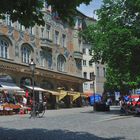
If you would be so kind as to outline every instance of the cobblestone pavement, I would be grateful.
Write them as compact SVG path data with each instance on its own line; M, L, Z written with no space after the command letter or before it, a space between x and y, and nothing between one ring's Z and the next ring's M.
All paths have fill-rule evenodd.
M0 140L140 140L140 135L139 137L140 129L140 119L139 117L129 116L121 116L117 113L119 108L114 106L115 107L112 107L110 112L93 112L91 107L75 108L69 109L51 110L47 110L44 117L42 118L32 118L30 119L28 114L26 115L0 116Z

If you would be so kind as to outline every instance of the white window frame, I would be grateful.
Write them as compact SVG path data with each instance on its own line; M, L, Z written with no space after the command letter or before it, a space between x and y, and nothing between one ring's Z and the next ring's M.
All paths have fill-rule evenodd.
M9 43L3 39L0 39L0 57L5 58L7 59L8 57L9 52L8 51Z
M22 62L25 63L29 64L29 63L31 59L31 50L28 45L23 45L21 49Z

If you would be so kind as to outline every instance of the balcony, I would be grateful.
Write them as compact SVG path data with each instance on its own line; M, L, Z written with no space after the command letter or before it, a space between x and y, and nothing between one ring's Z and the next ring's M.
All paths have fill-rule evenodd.
M52 41L46 38L40 38L40 46L43 47L48 47L52 48L53 43L52 42Z
M77 59L83 59L83 53L81 52L75 51L74 54L74 58Z

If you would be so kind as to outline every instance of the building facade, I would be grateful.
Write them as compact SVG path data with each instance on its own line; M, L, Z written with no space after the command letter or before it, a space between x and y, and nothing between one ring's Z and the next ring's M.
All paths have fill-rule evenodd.
M48 9L48 7L43 10L44 12L45 26L37 26L31 27L27 29L18 22L12 23L9 18L9 15L6 15L5 20L0 20L0 76L9 75L15 82L18 86L22 87L26 83L32 86L32 73L29 67L29 64L32 58L36 64L34 77L35 79L35 85L41 87L45 89L56 90L60 87L68 91L72 89L78 92L83 92L82 86L83 82L87 79L82 78L82 57L83 59L81 44L79 40L77 29L75 29L79 27L75 26L73 29L66 24L62 23L62 21Z
M94 93L102 95L102 94L104 91L104 83L106 79L105 80L105 76L106 70L105 65L104 65L100 63L96 63L89 61L91 60L93 55L94 55L92 49L92 45L91 45L88 43L84 41L83 42L82 49L83 55L82 70L82 74L83 78L90 79L91 81L84 82L83 85L83 92L86 94L92 95ZM88 26L88 25L96 23L96 21L94 19L90 18L87 17L85 21L86 21L86 25ZM93 82L93 72L95 76L95 80Z

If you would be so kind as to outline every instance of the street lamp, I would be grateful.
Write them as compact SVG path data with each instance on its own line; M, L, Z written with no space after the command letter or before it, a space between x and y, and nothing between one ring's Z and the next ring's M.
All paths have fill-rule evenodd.
M34 118L35 116L35 100L34 87L34 73L36 64L34 62L32 58L31 61L29 64L30 68L32 72L32 85L33 91L32 89L33 97L33 114L32 114Z
M94 100L93 109L95 112L95 78L96 76L93 71L92 75L93 85L93 94Z

